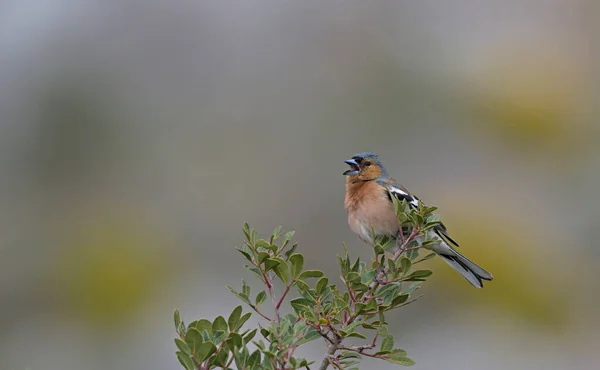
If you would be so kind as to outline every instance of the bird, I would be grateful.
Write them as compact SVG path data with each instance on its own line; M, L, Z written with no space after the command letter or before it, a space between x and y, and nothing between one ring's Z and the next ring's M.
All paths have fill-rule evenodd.
M392 195L400 201L405 200L410 207L418 209L420 200L390 176L377 155L372 152L357 153L350 159L343 161L351 167L342 174L346 176L346 188L344 204L348 217L348 223L351 230L364 242L370 244L374 244L374 237L385 236L393 240L398 240L400 226L392 202ZM458 243L449 236L446 226L441 223L430 230L428 236L437 241L424 247L433 251L470 283L477 288L483 288L483 280L491 281L493 277L490 273L457 251L454 247L458 247Z

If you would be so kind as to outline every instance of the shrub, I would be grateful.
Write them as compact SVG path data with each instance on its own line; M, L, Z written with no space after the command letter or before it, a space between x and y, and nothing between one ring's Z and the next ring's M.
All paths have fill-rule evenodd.
M243 328L252 312L243 313L242 305L236 306L228 317L219 316L213 320L202 319L185 324L176 309L174 316L176 332L177 358L186 370L222 369L291 369L310 368L327 369L330 365L337 369L355 369L363 355L406 366L415 364L403 349L395 347L394 337L388 332L386 313L402 308L420 298L413 296L421 283L433 273L429 270L417 269L418 264L435 256L434 252L419 258L420 249L436 242L427 236L427 231L439 224L439 219L432 213L436 207L426 207L420 204L418 209L412 209L404 202L394 201L394 207L403 231L397 241L375 237L374 256L368 263L357 259L351 259L345 246L343 256L338 256L341 273L341 285L332 284L322 271L305 269L303 255L297 252L297 243L291 243L293 231L282 234L280 226L275 229L268 239L259 239L256 231L245 224L243 228L246 243L238 250L247 261L246 269L264 285L265 289L253 295L249 286L243 279L240 290L228 287L241 301L265 321L257 328ZM294 356L298 347L321 337L327 347L326 355L316 366L313 361ZM364 342L358 345L347 345L348 338L358 338ZM290 305L292 313L282 314L283 305ZM274 287L280 284L282 293L277 297Z

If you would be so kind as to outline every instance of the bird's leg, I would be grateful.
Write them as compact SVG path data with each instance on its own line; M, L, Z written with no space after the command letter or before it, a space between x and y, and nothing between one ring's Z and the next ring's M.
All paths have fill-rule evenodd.
M379 258L377 257L376 256L375 263L377 271L377 272L374 279L377 283L381 285L385 285L387 282L386 275L387 275L383 268L381 266L379 262Z
M384 285L385 283L386 272L384 271L383 270L379 262L379 255L376 254L375 259L375 264L377 272L374 278L374 280L377 284ZM378 240L377 236L373 227L371 227L371 232L373 244L373 248L375 249L377 245L382 240Z
M415 235L415 228L410 233L408 227L400 227L398 232L398 236L396 239L396 244L397 248L394 254L393 260L397 259L400 255L406 251L408 243L412 240Z
M405 231L403 227L399 227L398 235L396 239L396 250L394 255L394 259L400 255L403 251L404 244L406 243Z
M397 245L400 245L404 243L405 241L404 231L404 227L400 225L398 233L397 241Z
M378 269L378 271L375 277L375 281L380 285L385 285L387 284L387 280L384 272L382 269Z

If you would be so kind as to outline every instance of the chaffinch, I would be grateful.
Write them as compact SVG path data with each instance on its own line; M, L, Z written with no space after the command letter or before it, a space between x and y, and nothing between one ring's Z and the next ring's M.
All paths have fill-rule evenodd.
M374 244L373 236L387 236L396 241L400 231L397 219L389 193L401 200L406 200L411 207L417 208L419 199L415 196L410 194L407 189L396 183L395 179L391 178L375 153L365 152L354 155L351 159L345 161L351 168L343 173L346 177L345 208L348 214L348 222L351 229L360 239L369 244ZM478 288L483 287L482 280L492 280L493 278L491 274L455 250L452 245L458 247L457 243L448 235L446 227L441 223L430 232L430 236L440 242L426 247L434 252L466 279L469 283Z

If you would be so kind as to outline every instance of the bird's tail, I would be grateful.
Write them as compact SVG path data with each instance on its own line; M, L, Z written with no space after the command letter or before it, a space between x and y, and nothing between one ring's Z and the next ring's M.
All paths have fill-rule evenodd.
M438 252L439 256L454 269L464 277L469 283L478 288L482 288L483 286L482 280L492 280L493 276L480 266L470 260L452 248L448 248L442 252Z

